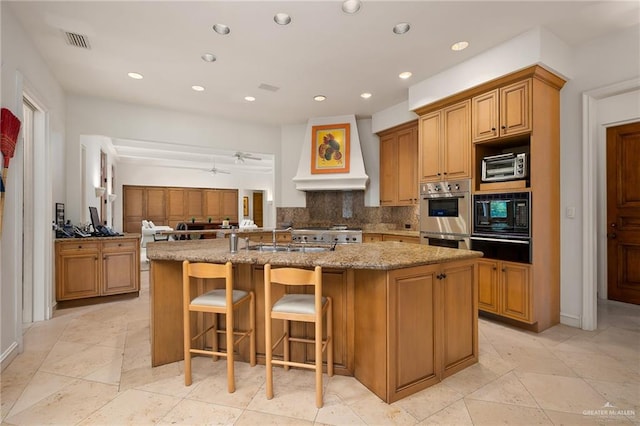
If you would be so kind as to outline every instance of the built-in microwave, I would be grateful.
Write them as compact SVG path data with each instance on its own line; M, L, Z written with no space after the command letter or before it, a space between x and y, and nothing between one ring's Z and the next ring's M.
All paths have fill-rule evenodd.
M515 193L481 194L474 195L474 204L473 235L479 235L505 238L530 238L531 196L530 192L519 192Z
M492 182L524 179L528 176L527 153L507 153L498 155L484 157L482 161L482 182Z

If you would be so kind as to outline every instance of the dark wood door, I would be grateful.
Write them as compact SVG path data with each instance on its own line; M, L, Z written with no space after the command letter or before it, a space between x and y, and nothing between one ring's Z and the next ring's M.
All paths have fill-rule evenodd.
M640 122L607 128L607 219L608 291L608 298L614 300L636 304L640 304Z
M259 227L263 227L263 192L253 192L253 220L255 224Z

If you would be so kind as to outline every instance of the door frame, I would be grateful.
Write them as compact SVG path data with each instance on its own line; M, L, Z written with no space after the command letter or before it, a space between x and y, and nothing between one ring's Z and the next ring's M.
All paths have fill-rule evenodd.
M607 298L606 282L607 263L606 246L606 158L605 151L607 127L620 125L640 120L640 107L634 112L632 107L626 115L620 112L618 108L611 109L598 107L607 102L619 102L615 98L620 95L640 92L640 77L586 92L582 96L583 111L582 176L582 206L583 220L582 227L583 233L582 250L583 280L581 328L585 330L595 330L597 326L597 307L598 291L601 298Z

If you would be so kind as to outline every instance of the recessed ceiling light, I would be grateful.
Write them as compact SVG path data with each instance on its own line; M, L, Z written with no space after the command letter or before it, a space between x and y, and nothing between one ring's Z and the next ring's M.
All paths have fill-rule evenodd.
M406 33L410 30L410 24L406 22L396 24L393 28L393 32L398 35Z
M249 102L253 102L257 99L255 97L251 96L245 96L244 99Z
M465 41L460 41L455 43L451 46L451 50L455 51L459 51L463 50L469 46L469 43Z
M135 79L143 79L143 75L140 74L136 72L130 72L127 74L130 78Z
M213 26L213 30L217 33L222 35L226 35L230 33L230 29L227 25L223 24L214 24Z
M343 12L349 14L353 14L359 11L361 7L361 3L362 4L360 0L344 0L342 4L342 8Z
M408 72L403 72L398 75L399 78L403 79L407 79L411 77L412 75L412 73L407 71Z
M276 13L275 17L274 15L274 20L277 24L282 25L286 25L290 24L292 20L290 16L291 15L289 15L285 13Z
M192 88L195 91L201 92L205 90L206 89L202 86L197 85L193 85Z
M313 99L318 102L322 102L322 101L326 100L326 96L322 95L315 95Z
M212 62L216 61L217 58L212 54L210 53L206 53L201 56L201 57L203 61L208 62Z
M370 93L366 92L359 95L364 99L368 99L373 95Z

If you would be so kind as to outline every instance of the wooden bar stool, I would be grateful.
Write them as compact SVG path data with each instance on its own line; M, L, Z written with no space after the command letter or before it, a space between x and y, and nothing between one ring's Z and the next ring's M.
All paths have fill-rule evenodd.
M235 390L234 365L234 347L249 336L250 352L250 365L255 367L256 361L255 326L255 297L253 291L233 290L233 282L232 263L221 264L201 263L192 263L183 261L183 297L185 386L190 386L192 382L191 359L191 354L200 354L211 355L215 361L220 356L227 358L227 367L228 392L232 394ZM212 313L214 318L211 326L194 337L191 336L191 312ZM247 303L248 301L250 330L234 330L234 310ZM213 337L212 350L201 349L192 347L192 342L204 335L213 329ZM224 288L212 290L204 293L202 279L220 279L224 279ZM226 334L226 352L221 352L218 347L218 334ZM225 314L225 328L219 330L217 318L218 314ZM193 297L191 278L201 279L194 287L198 289L197 294ZM239 336L237 340L233 338Z
M329 376L333 376L332 308L331 297L322 297L322 267L316 266L314 271L294 268L285 268L271 269L271 264L265 264L264 269L265 299L265 335L267 399L273 399L273 379L272 364L283 365L286 371L291 366L315 370L316 396L316 404L319 409L323 406L322 365L322 352L326 350L327 362L327 372ZM290 361L290 342L299 342L315 345L315 365ZM272 299L272 285L295 286L314 286L314 294L286 294L274 303ZM315 330L314 339L290 337L290 321L301 321L315 324ZM272 319L283 319L283 335L272 345ZM284 354L283 360L273 359L273 350L282 342ZM326 339L323 341L323 332L322 321L326 313Z

